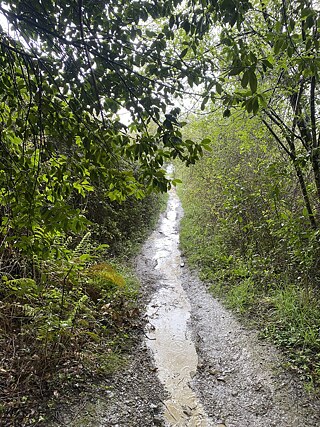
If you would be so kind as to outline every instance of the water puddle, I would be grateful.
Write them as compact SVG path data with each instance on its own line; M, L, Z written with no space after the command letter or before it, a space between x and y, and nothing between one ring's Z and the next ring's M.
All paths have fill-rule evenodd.
M195 347L190 335L187 324L190 316L190 303L182 287L181 278L181 265L178 228L179 218L178 211L181 203L173 190L170 195L166 214L162 221L153 243L155 267L162 274L159 283L159 289L154 296L148 307L147 313L149 321L147 329L147 344L153 353L160 380L170 395L169 399L165 401L165 419L168 426L208 427L213 425L205 413L204 409L189 384L197 368L198 359Z

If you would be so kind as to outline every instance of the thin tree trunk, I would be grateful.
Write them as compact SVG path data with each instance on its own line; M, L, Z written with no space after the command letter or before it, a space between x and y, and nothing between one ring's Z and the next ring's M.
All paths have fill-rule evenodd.
M312 76L311 80L310 91L310 105L311 127L312 146L311 153L311 161L314 173L314 176L317 190L318 198L318 203L320 203L320 180L319 151L318 153L319 147L319 142L317 138L316 119L315 95L316 76Z
M310 223L311 227L315 230L317 229L317 225L315 217L312 208L308 192L304 178L301 168L294 162L294 165L295 169L299 182L302 193L307 211L308 212L308 216Z
M287 147L277 134L272 127L267 121L263 119L262 121L280 146L286 153L293 164L296 172L304 201L308 214L308 218L311 226L315 231L317 228L317 223L313 211L303 173L301 169L296 160L296 154L294 142L289 139L291 138L286 138L288 146ZM273 118L269 116L272 119Z

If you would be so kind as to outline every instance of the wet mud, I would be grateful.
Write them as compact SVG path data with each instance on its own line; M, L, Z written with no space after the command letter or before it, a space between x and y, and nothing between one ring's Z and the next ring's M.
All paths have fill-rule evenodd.
M241 326L235 317L210 296L202 283L195 277L186 271L184 278L185 288L189 297L194 303L191 316L193 332L199 358L197 374L194 379L193 386L200 396L209 416L213 419L216 425L231 427L293 427L320 426L320 401L306 392L297 377L284 370L283 360L276 348L259 340L257 333Z

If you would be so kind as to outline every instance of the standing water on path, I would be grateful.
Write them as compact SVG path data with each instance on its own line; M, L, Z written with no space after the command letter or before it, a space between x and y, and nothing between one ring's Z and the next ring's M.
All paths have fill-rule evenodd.
M189 384L197 368L198 358L194 344L191 338L187 323L190 317L190 303L181 283L181 263L179 247L179 235L178 231L180 202L173 190L170 194L167 210L153 242L153 260L156 268L160 274L159 288L148 306L147 313L149 321L147 332L148 339L147 344L153 353L159 377L170 396L165 402L165 421L170 426L208 427L212 425L196 395Z

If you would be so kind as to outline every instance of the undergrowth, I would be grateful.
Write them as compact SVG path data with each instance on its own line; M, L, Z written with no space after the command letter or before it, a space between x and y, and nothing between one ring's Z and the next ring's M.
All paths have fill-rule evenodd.
M62 393L62 389L77 384L77 388L89 375L91 380L110 373L122 363L123 352L129 344L129 332L138 325L138 316L139 312L136 299L138 288L137 282L129 271L114 264L102 262L94 265L82 264L82 269L77 264L77 272L73 274L64 270L57 271L53 265L46 265L47 270L40 284L29 278L11 279L3 277L0 286L1 308L0 322L1 328L0 343L1 361L1 399L0 418L3 426L20 425L34 425L45 418L45 413L41 413L40 402L50 398L53 392L57 399Z
M231 255L227 250L221 235L212 233L209 230L199 203L184 195L183 188L179 190L185 212L181 224L181 247L191 267L199 271L200 278L210 284L210 289L213 295L221 299L225 305L235 311L250 324L258 328L261 337L269 339L283 350L286 355L287 366L295 371L305 382L307 388L311 388L318 391L320 386L320 292L314 287L309 287L302 283L292 283L285 273L274 270L267 259L257 256L247 259L235 250Z
M90 389L124 365L135 336L135 331L141 328L138 300L139 284L132 271L128 258L138 251L143 239L154 224L165 202L163 198L157 197L146 208L142 205L132 213L132 221L141 212L137 230L133 230L133 224L128 226L127 235L120 238L115 252L115 241L108 242L105 238L98 239L93 228L82 236L57 236L55 246L59 247L59 257L53 249L50 256L43 260L35 256L20 268L20 276L6 271L0 276L0 423L2 427L46 425L48 410L63 402L69 394ZM118 217L116 223L118 229L125 228L126 219Z
M179 191L185 213L181 226L181 246L191 266L198 270L201 278L209 283L213 294L222 299L225 304L260 330L260 335L272 341L281 348L286 355L288 365L304 379L307 387L320 389L320 321L319 228L311 227L303 196L299 189L299 184L294 166L283 159L270 135L257 118L241 115L223 119L218 112L214 115L192 121L184 128L185 136L192 139L211 137L211 151L206 152L198 163L187 168L177 162L176 174L184 182ZM316 188L308 180L308 187L314 208L316 208Z

